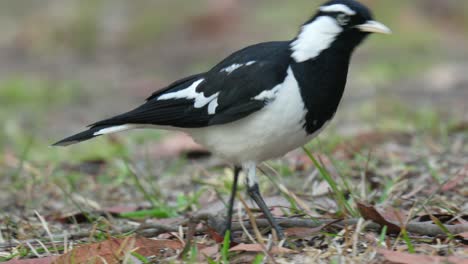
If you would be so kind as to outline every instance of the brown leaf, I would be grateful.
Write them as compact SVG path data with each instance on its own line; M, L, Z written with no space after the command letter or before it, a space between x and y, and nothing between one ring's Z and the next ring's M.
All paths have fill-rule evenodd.
M402 210L398 210L392 207L388 207L380 209L376 209L381 215L382 217L388 221L395 223L401 223L405 221L408 217L408 213Z
M219 254L219 246L216 244L212 246L209 246L201 250L200 251L200 257L203 257L202 261L203 259L207 257L214 259L216 258L217 254Z
M214 229L215 228L208 227L207 230L208 235L218 244L223 243L224 239L225 238Z
M238 245L233 247L228 251L233 252L237 252L241 251L246 252L263 252L263 250L262 245L258 244L240 244ZM290 254L297 253L296 251L289 249L281 247L277 247L275 246L269 251L273 254Z
M54 261L54 264L59 264L74 263L78 264L83 263L95 263L97 264L104 263L103 260L110 264L113 263L121 263L121 260L130 252L135 252L145 257L153 256L169 250L180 250L184 247L181 242L176 240L154 240L141 237L129 237L120 239L112 238L103 242L81 246L61 256Z
M371 220L376 223L382 226L386 226L388 227L387 232L396 234L400 233L401 229L399 226L389 221L382 216L373 206L364 204L362 203L357 203L358 208L362 217L367 220Z
M11 260L7 262L4 262L4 264L49 264L53 262L57 257L55 256L51 256L53 257L49 257L34 259L15 260Z
M453 256L449 257L432 256L424 255L411 254L407 253L399 252L383 249L379 249L378 252L379 254L383 255L384 258L391 263L400 264L410 264L433 263L445 263L464 264L468 264L468 259L465 259Z

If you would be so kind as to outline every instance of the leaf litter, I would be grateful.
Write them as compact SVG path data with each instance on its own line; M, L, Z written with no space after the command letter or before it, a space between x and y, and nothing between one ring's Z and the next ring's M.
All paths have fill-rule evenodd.
M330 191L311 165L301 166L297 173L313 175L306 185L296 190L294 180L281 186L289 192L295 193L308 209L304 211L290 197L274 196L266 199L288 236L287 249L276 242L270 248L268 261L279 263L327 263L331 261L344 260L364 263L384 260L390 263L417 263L416 261L444 261L452 263L465 263L466 257L467 224L466 187L468 164L467 158L459 153L451 153L451 148L438 142L422 143L417 137L388 135L371 136L367 134L356 138L372 137L377 140L371 144L360 145L359 139L351 152L347 152L348 166L344 168L337 167L335 160L342 158L343 147L335 148L334 155L321 157L332 176L349 195L364 220L360 220L349 215L342 218L336 216L337 206L333 199L328 198ZM118 200L112 193L136 193L127 184L100 187L97 176L82 180L79 195L65 196L61 203L49 207L47 201L41 205L34 203L35 197L60 197L65 194L49 183L41 182L36 186L27 186L32 190L39 187L43 190L41 194L32 193L27 199L13 194L9 199L25 206L33 204L45 217L48 228L47 233L37 216L21 213L25 210L5 207L8 214L0 213L1 226L0 257L12 261L30 261L10 263L49 263L54 259L55 263L68 263L72 257L74 263L86 263L91 259L105 263L119 263L126 259L141 258L155 262L184 262L184 257L179 255L185 247L188 223L195 220L194 243L196 250L188 250L185 260L196 252L195 260L204 263L208 259L221 260L220 252L222 218L225 208L218 198L225 199L227 192L215 195L218 188L220 169L225 166L214 158L193 160L186 166L193 169L177 173L181 178L171 183L169 188L187 193L193 192L193 186L187 186L191 181L197 189L203 187L203 183L197 181L198 174L213 181L214 192L203 192L198 202L177 213L180 217L161 222L151 218L135 219L121 218L121 214L151 208L143 196ZM253 259L264 251L263 246L249 241L236 220L233 236L235 242L230 249L230 257L234 264ZM261 243L268 243L265 235L270 229L268 223L252 204L248 203L257 221L256 229L266 238ZM88 174L112 173L110 166L98 163L99 169L84 170L71 166L61 168ZM408 244L400 237L402 227L408 230L411 243L417 253L407 256ZM44 169L37 165L30 163L19 177L27 177ZM176 197L173 192L163 191L161 195L173 208L177 208ZM362 159L368 148L372 148L372 159L363 172ZM453 238L438 227L434 219L449 230L460 227L462 231L453 233ZM248 215L240 215L248 232L253 232ZM156 179L156 185L169 182L163 176ZM286 166L298 168L294 161L286 159ZM275 185L267 181L267 194L273 190ZM322 192L314 192L315 186L324 186ZM89 201L99 201L103 203L90 206ZM213 169L200 169L207 164ZM314 212L314 217L309 216L306 211ZM426 235L436 230L437 235ZM387 234L381 232L385 225ZM195 173L195 181L189 180ZM54 248L58 248L59 254L55 253ZM343 179L343 174L350 175Z

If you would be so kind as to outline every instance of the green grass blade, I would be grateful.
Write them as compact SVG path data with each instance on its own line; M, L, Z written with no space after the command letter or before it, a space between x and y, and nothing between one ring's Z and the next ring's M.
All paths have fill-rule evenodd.
M315 166L319 171L319 173L322 177L329 185L331 188L334 194L337 201L339 210L342 212L347 212L352 215L354 216L358 215L356 211L354 210L345 197L344 193L339 188L337 183L329 173L317 160L312 154L309 150L304 147L303 148L303 149Z
M431 219L452 241L453 239L454 241L455 237L447 228L439 219L431 214L430 217Z
M228 264L229 262L228 257L230 245L231 230L227 230L224 237L223 246L221 253L222 257L222 260L223 264Z
M413 243L411 241L406 229L402 227L401 234L408 248L408 252L412 254L415 254L416 252Z
M378 245L381 246L385 246L386 244L385 245L385 240L388 228L388 226L386 225L382 228L381 232Z
M266 257L262 254L258 254L253 261L252 264L261 264L263 263L263 259Z

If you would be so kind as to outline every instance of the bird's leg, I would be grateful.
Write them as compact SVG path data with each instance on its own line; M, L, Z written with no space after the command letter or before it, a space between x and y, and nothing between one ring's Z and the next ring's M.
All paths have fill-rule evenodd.
M242 168L238 166L234 166L234 178L229 202L228 207L227 219L226 226L224 234L225 235L228 230L231 231L232 223L233 210L235 198L237 192L238 178Z
M248 194L256 203L262 211L265 216L270 224L275 230L280 240L285 238L284 234L281 228L273 217L270 211L260 193L259 187L256 175L256 163L247 163L244 168L247 170L247 174L246 183L248 188L247 190Z

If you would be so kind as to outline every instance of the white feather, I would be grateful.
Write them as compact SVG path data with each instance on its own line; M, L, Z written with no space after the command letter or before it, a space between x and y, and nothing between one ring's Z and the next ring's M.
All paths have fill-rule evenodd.
M253 98L256 100L265 101L272 100L275 98L278 91L282 86L282 84L281 84L279 85L278 85L272 89L271 90L267 90L263 91L258 95Z
M128 125L128 124L126 125L114 126L102 129L94 133L93 135L96 136L102 135L115 133L124 131L132 129L137 127L134 125Z
M217 98L213 100L209 103L208 108L208 114L210 114L211 115L216 113L216 110L218 106L218 100Z
M243 66L245 65L243 64L234 64L230 66L222 69L221 72L225 72L229 74L230 74L236 70L242 67Z
M195 99L200 96L200 95L204 97L202 93L197 93L196 90L199 85L204 81L204 79L200 79L191 84L190 86L186 88L176 92L164 94L159 97L158 96L158 100L182 99Z
M200 79L191 84L190 86L182 90L176 92L164 94L160 96L157 100L161 100L180 99L194 100L194 107L197 108L201 108L209 104L213 101L218 97L219 93L214 94L208 97L205 96L203 92L200 92L200 93L196 91L197 87L204 81L204 79Z
M246 66L250 66L256 63L256 61L250 61L244 64L234 64L228 67L221 69L220 73L221 72L227 72L225 73L230 74L236 70L242 67Z
M291 45L293 52L292 56L296 62L303 62L314 58L318 56L323 51L329 48L338 35L344 30L338 25L336 20L330 17L326 16L321 16L312 22L312 23L304 25L298 37Z
M356 14L356 12L347 6L343 4L335 4L331 5L325 6L320 7L320 11L325 12L338 12L346 14L351 16Z

